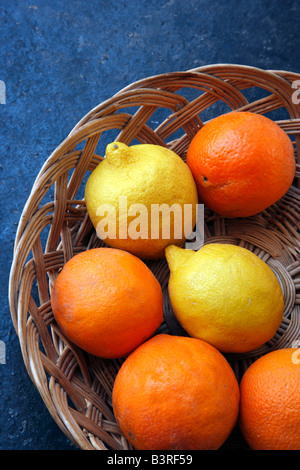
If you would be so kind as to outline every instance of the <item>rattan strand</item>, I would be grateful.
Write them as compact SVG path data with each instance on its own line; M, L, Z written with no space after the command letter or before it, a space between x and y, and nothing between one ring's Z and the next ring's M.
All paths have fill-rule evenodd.
M185 160L189 142L206 120L207 111L214 115L216 106L221 105L225 111L236 110L250 111L271 116L274 111L282 111L284 117L276 122L293 140L296 160L300 154L300 106L292 101L292 82L300 79L300 75L286 71L269 71L239 65L215 64L183 72L176 72L145 78L126 87L114 96L97 106L79 121L67 137L48 158L39 172L21 216L15 240L14 256L10 274L9 297L12 321L18 336L25 366L51 415L65 435L80 448L90 450L121 449L132 450L115 422L111 404L112 383L123 360L105 360L93 357L79 350L62 335L55 323L51 309L50 296L52 285L63 264L78 252L104 244L97 236L87 214L84 200L79 194L86 177L102 160L107 142L117 140L129 144L133 142L158 144L168 146ZM282 199L262 213L247 219L224 219L205 209L205 243L224 242L246 247L267 262L278 278L284 294L285 304L284 318L280 327L272 340L255 351L227 356L238 379L257 357L279 347L299 346L300 334L300 216L299 211L300 189L300 165L297 159L296 176L294 184ZM165 322L158 331L172 334L185 334L172 313L167 290L169 271L165 261L153 262L146 262L160 281L164 294ZM238 449L244 444L240 436L233 433L226 443L229 448ZM248 95L258 90L264 94L250 99Z

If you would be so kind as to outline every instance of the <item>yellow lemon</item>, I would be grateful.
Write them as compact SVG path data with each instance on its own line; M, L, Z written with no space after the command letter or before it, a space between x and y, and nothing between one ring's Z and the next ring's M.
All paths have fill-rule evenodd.
M179 322L189 335L205 341L213 345L224 353L239 353L251 351L259 347L272 338L276 332L283 318L284 306L283 294L279 282L270 267L255 254L244 248L229 244L214 243L205 245L198 251L187 250L174 246L166 247L166 258L170 268L169 291L170 302L174 313Z
M141 258L148 259L155 259L164 258L164 248L170 244L181 246L192 232L197 219L197 211L198 197L196 185L190 170L184 161L175 153L169 149L161 146L149 144L140 144L128 146L120 142L113 142L107 146L105 157L89 177L85 189L85 199L88 213L99 237L105 241L109 246L125 250Z

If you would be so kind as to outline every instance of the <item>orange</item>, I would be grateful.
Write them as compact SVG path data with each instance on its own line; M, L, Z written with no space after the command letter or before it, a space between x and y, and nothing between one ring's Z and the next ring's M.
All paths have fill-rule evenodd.
M246 371L240 383L241 400L239 421L241 430L250 447L255 450L300 450L300 350L295 348L288 348L273 351L257 359Z
M117 375L113 390L113 408L116 419L124 435L137 450L216 450L223 444L231 432L237 420L239 405L239 387L233 371L226 359L218 350L204 341L193 338L161 334L152 338L140 346L126 358Z
M96 356L107 358L115 358L125 356L153 334L163 321L163 298L160 284L148 267L137 257L127 252L111 248L95 248L76 255L66 263L56 279L51 295L51 302L54 316L63 334L71 341L84 350Z
M249 112L233 112L219 116L205 124L198 132L192 140L187 152L187 163L192 172L197 185L199 197L202 203L221 216L232 217L246 217L257 214L276 202L286 193L293 181L295 173L295 160L293 146L287 134L272 120L264 116Z

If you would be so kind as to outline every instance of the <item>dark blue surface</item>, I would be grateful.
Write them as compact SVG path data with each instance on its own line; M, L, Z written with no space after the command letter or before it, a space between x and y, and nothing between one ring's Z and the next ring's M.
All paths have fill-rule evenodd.
M235 1L229 0L142 0L138 1L56 0L2 0L0 4L0 79L6 83L6 104L0 104L1 127L0 140L1 239L0 244L1 295L0 338L6 344L6 364L0 364L0 450L64 450L75 449L53 420L28 376L22 358L18 341L11 320L8 303L8 279L16 227L23 207L38 172L44 161L86 112L125 86L141 78L165 72L184 70L211 63L236 63L270 69L283 69L300 73L300 6L298 0L246 0Z

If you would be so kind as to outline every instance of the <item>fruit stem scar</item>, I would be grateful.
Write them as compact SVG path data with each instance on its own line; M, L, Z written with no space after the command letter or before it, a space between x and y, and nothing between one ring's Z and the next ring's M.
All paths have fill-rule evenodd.
M115 144L114 143L113 148L117 149L119 147L117 146L119 145Z
M205 176L203 176L203 179L204 181L208 181L208 178Z

